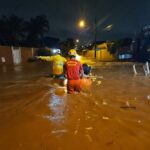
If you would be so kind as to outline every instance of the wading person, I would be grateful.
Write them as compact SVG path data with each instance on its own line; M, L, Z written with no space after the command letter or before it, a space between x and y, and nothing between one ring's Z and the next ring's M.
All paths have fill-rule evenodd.
M71 49L68 54L69 54L69 61L68 59L64 66L64 70L65 76L66 77L68 81L67 82L67 91L69 94L73 94L75 92L80 92L81 90L80 82L80 78L84 77L83 76L83 71L82 64L77 60L76 59L76 55L77 55L76 51L77 50Z
M52 56L38 56L35 58L47 61L51 61L53 63L52 68L52 74L53 78L60 79L61 79L63 83L64 77L64 69L63 71L64 67L64 62L65 64L66 60L62 55L61 57L61 53L60 49L55 49L54 51L54 55ZM62 82L61 84L63 84Z

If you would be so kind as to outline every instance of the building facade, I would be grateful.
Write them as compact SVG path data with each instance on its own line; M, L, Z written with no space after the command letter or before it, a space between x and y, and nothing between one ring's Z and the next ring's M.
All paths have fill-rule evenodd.
M0 64L13 64L17 65L18 64L27 62L29 58L33 57L35 53L36 49L34 48L17 47L4 46L0 46Z

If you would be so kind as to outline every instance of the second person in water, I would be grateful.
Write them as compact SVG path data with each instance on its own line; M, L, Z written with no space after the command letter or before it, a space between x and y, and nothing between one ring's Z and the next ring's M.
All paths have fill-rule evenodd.
M71 94L75 92L79 92L81 91L80 78L82 78L84 74L83 70L82 65L77 59L76 61L76 54L77 56L76 50L72 49L71 49L68 54L69 55L69 59L65 62L64 67L64 72L65 76L67 79L68 80L67 85L67 91L70 95Z

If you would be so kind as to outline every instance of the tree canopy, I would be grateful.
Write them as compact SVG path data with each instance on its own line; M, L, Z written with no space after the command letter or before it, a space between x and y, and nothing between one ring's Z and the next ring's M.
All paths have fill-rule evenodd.
M24 20L24 19L14 15L8 17L6 16L2 16L0 19L0 43L1 45L5 45L24 46L42 46L42 40L41 40L44 36L48 34L49 30L49 23L45 15L38 16L31 18L29 19L31 20Z
M116 54L118 52L119 48L131 45L132 41L132 39L130 38L125 38L118 40L113 42L113 43L114 44L110 45L109 50L111 54Z

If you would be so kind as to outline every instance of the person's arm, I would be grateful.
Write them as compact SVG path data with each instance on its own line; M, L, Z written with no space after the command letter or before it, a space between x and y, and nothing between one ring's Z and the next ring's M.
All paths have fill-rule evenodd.
M64 75L66 79L67 77L67 73L66 62L63 67Z
M79 62L80 65L79 72L82 79L84 77L84 73L83 68L81 63Z
M35 58L42 60L49 61L53 61L53 56L38 56Z

